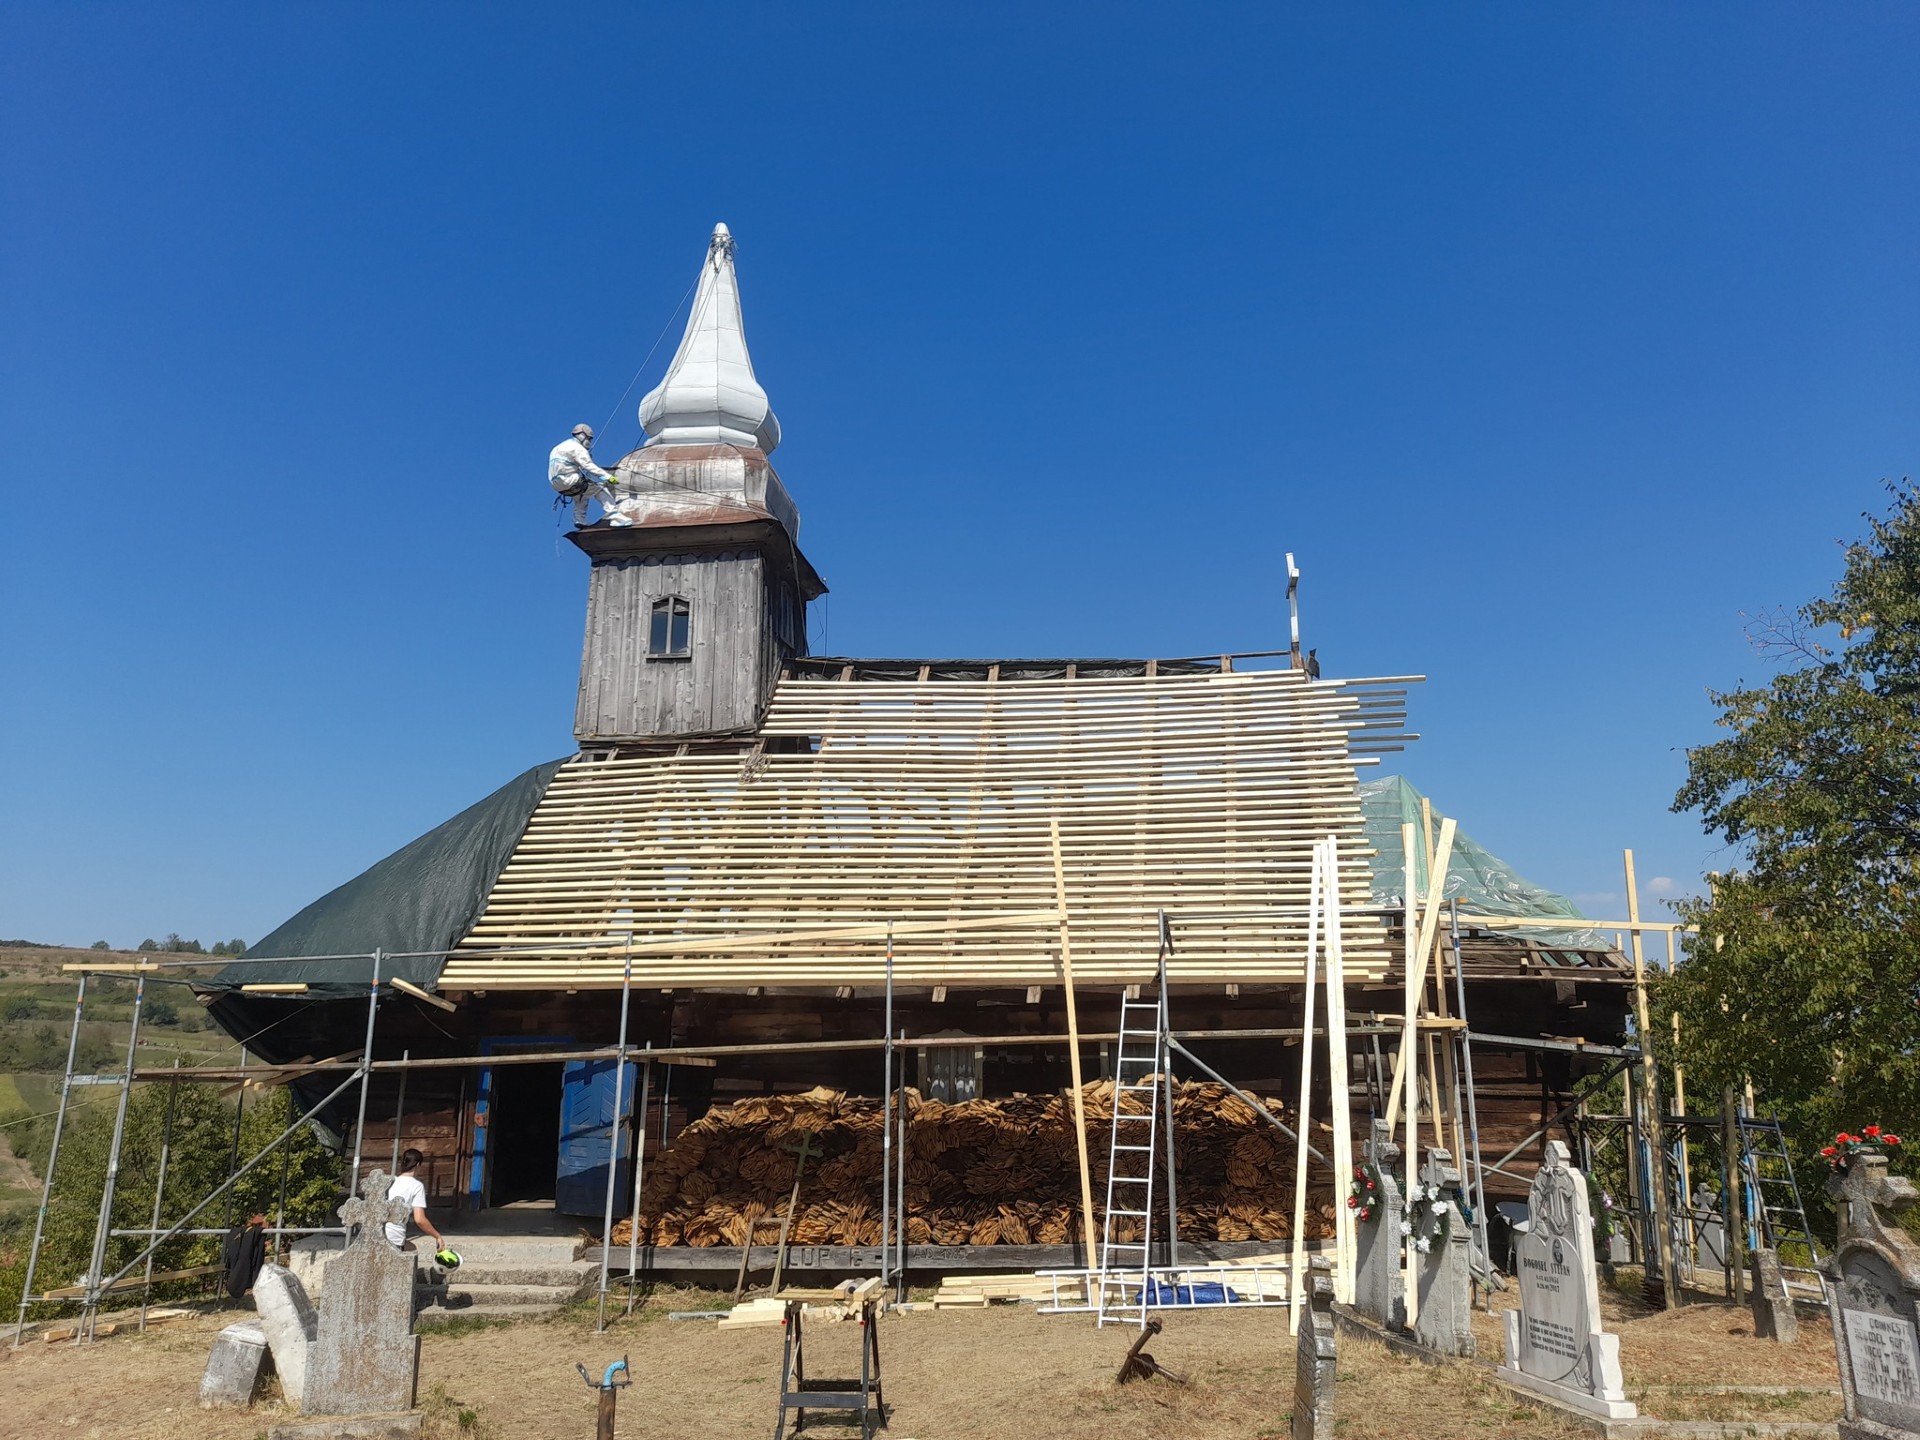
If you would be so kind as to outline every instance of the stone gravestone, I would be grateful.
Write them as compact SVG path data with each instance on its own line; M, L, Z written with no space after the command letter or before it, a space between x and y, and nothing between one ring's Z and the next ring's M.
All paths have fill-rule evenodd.
M304 1408L306 1379L312 1348L318 1333L318 1319L299 1278L289 1270L274 1263L266 1263L256 1277L253 1293L260 1324L280 1378L283 1397L292 1409Z
M1607 1420L1635 1418L1638 1409L1624 1396L1617 1335L1603 1331L1586 1178L1570 1165L1566 1145L1552 1140L1529 1193L1529 1228L1516 1242L1520 1310L1506 1312L1506 1360L1497 1373L1502 1380Z
M388 1220L404 1222L411 1210L405 1202L385 1199L391 1178L378 1168L363 1178L360 1195L338 1208L349 1229L360 1227L345 1251L328 1267L325 1296L305 1377L302 1410L311 1415L347 1415L407 1411L415 1405L419 1341L413 1333L415 1255L397 1249L386 1239L383 1227Z
M1422 1345L1445 1355L1472 1357L1477 1352L1471 1324L1472 1294L1469 1264L1470 1229L1457 1201L1463 1178L1445 1149L1430 1148L1420 1176L1430 1219L1416 1227L1409 1259L1415 1273L1419 1303L1414 1335ZM1421 1250L1420 1241L1427 1241L1428 1249Z
M1840 1425L1841 1440L1888 1440L1920 1434L1920 1331L1916 1331L1916 1298L1920 1296L1920 1246L1903 1231L1895 1214L1920 1200L1912 1182L1888 1175L1886 1156L1868 1152L1855 1157L1845 1175L1830 1178L1827 1191L1837 1202L1839 1241L1828 1263L1830 1311L1845 1399L1845 1417Z
M1785 1344L1795 1344L1798 1338L1797 1320L1776 1250L1758 1247L1752 1252L1751 1299L1755 1337L1765 1339L1773 1339Z
M256 1327L238 1322L223 1328L215 1338L199 1390L199 1404L203 1408L250 1406L269 1367L266 1336Z
M1330 1261L1321 1255L1310 1258L1305 1308L1299 1318L1294 1401L1291 1418L1292 1440L1332 1440L1335 1429L1335 1389L1337 1353L1332 1307L1333 1289Z
M1401 1257L1403 1201L1394 1177L1401 1152L1384 1120L1374 1119L1371 1137L1363 1144L1363 1158L1374 1171L1375 1196L1370 1220L1357 1222L1357 1262L1354 1308L1366 1317L1394 1330L1404 1329L1406 1317Z

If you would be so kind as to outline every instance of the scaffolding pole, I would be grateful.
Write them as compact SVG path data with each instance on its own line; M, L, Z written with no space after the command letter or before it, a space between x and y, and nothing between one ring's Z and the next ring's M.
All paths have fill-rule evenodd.
M907 1133L908 1115L905 1079L905 1028L901 1027L899 1034L901 1061L901 1080L897 1127L895 1193L897 1209L896 1240L897 1257L896 1274L896 1294L898 1302L905 1303L907 1296L906 1268L908 1239L907 1234L908 1206L906 1196Z
M608 1176L604 1210L596 1334L606 1330L606 1300L611 1250L612 1219L617 1187L617 1159L622 1136L621 1109L627 1050L629 1007L632 976L631 931L623 969L617 1051L614 1074L614 1094L609 1129Z
M1160 1086L1166 1136L1164 1160L1167 1183L1166 1205L1168 1224L1167 1264L1178 1266L1178 1222L1174 1141L1173 1077L1171 1071L1171 1033L1167 979L1167 963L1172 951L1171 931L1166 914L1163 910L1159 915L1160 942L1157 969L1159 1003L1157 1049L1166 1063L1166 1073Z
M634 1308L644 1170L647 1147L646 1119L650 1107L653 1061L645 1058L642 1063L641 1091L635 1131L636 1139L628 1259L626 1313L630 1316Z
M878 1274L883 1286L888 1277L891 1257L891 1215L894 1048L893 1023L893 935L890 924L887 935L884 967L882 1112L881 1213ZM753 1239L750 1228L744 1243L750 1247Z
M1467 1015L1464 969L1460 948L1459 910L1456 897L1451 903L1450 939L1455 961L1455 983L1458 1014L1462 1022L1458 1043L1465 1089L1470 1165L1469 1176L1470 1194L1474 1212L1474 1227L1479 1240L1481 1259L1491 1269L1492 1265L1485 1196L1485 1176L1477 1112L1477 1096L1473 1067L1470 1022ZM1490 1291L1485 1296L1491 1305Z
M400 1072L398 1095L395 1112L394 1131L391 1150L390 1174L398 1174L401 1151L405 1093L408 1071L403 1068ZM403 1064L410 1059L410 1049L403 1051Z
M358 1075L349 1075L332 1091L292 1122L270 1143L219 1186L125 1266L103 1281L97 1289L104 1294L169 1240L186 1231L190 1222L215 1201L227 1193L258 1164L293 1136L299 1128L354 1084Z
M86 1281L88 1288L83 1305L82 1319L86 1338L90 1341L94 1336L101 1290L98 1279L104 1268L113 1206L115 1201L121 1152L134 1072L146 977L142 974L137 981L131 1016L125 1066L121 1080L100 1207Z
M357 1118L355 1126L353 1159L348 1193L350 1197L358 1198L366 1114L373 1058L373 1048L380 980L379 974L382 952L376 949L369 957L371 968L366 1029L358 1073L361 1083Z
M162 1210L164 1192L170 1157L171 1137L180 1087L174 1085L169 1087L150 1223L150 1233L157 1233ZM150 1302L154 1257L150 1252L146 1259L138 1330L144 1334ZM174 1067L179 1068L179 1057L175 1056ZM237 1154L229 1167L237 1163Z
M82 972L79 978L73 1019L55 1126L43 1183L43 1192L35 1223L17 1318L13 1348L18 1349L24 1335L27 1310L31 1300L33 1282L43 1239L51 1192L55 1176L72 1085L74 1065L89 976Z
M246 1046L243 1042L240 1048L239 1067L243 1075L237 1085L235 1095L235 1112L229 1166L229 1172L238 1164L242 1138L246 1082L244 1075L249 1057ZM227 1226L231 1228L234 1223L234 1196L229 1196L226 1217Z

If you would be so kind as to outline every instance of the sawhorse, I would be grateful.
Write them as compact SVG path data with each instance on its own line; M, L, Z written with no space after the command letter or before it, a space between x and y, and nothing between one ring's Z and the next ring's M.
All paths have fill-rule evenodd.
M858 1378L808 1379L805 1372L803 1322L806 1301L788 1299L783 1319L784 1347L779 1411L774 1440L785 1440L788 1411L795 1412L794 1436L805 1427L807 1410L822 1409L851 1411L859 1421L861 1440L872 1440L875 1430L888 1425L882 1387L877 1329L878 1285L873 1282L870 1293L858 1297L862 1372Z

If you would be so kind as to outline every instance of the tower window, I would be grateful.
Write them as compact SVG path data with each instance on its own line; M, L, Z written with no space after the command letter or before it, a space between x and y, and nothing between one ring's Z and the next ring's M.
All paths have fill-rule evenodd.
M670 596L654 601L651 608L649 658L685 657L690 654L690 604L684 597Z

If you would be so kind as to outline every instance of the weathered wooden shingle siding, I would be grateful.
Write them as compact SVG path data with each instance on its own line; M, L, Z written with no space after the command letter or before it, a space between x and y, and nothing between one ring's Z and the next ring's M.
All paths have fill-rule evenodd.
M684 736L751 729L758 721L778 672L781 642L768 622L768 579L762 555L752 549L705 552L646 554L596 560L590 577L588 615L575 733L582 740ZM690 606L690 654L680 659L649 655L653 602L677 595Z

